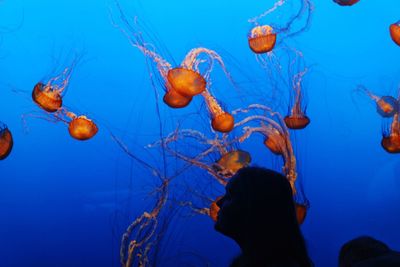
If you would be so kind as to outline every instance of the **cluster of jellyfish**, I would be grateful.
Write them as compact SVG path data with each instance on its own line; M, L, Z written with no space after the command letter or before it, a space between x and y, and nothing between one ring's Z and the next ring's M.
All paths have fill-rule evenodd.
M190 106L194 98L199 98L206 107L209 127L203 131L196 129L178 127L174 131L164 134L162 126L160 126L160 139L146 146L147 149L155 149L163 159L163 165L159 167L150 164L137 155L120 139L113 134L113 138L124 152L158 179L157 194L153 207L139 215L128 225L121 239L120 252L120 262L122 266L150 266L154 264L157 247L162 241L161 227L167 219L162 216L170 206L166 204L172 201L194 213L208 216L215 221L218 213L217 203L222 193L216 194L214 190L191 190L191 197L184 199L176 197L170 186L184 173L194 168L207 174L208 182L221 189L239 169L249 165L252 159L251 153L240 148L243 143L257 135L262 137L262 146L283 160L282 172L291 184L299 224L303 223L310 205L298 177L297 162L291 138L291 131L298 131L307 127L311 120L306 114L305 93L302 82L308 71L301 52L286 45L284 41L306 31L310 25L313 6L310 0L297 0L295 12L282 23L260 24L263 19L285 5L287 1L279 0L274 6L258 16L249 20L252 28L247 38L250 50L254 53L261 67L275 72L270 78L286 86L289 96L286 115L264 104L255 103L231 110L224 107L213 92L212 74L215 66L219 66L227 79L233 85L233 80L222 58L216 51L203 47L192 48L178 66L167 60L156 50L155 45L147 41L137 18L129 19L120 5L116 0L117 13L113 17L113 22L129 40L130 44L144 55L149 66L151 83L158 102L158 93L163 93L162 102L171 109L181 109ZM178 159L181 163L180 168L175 166L174 174L168 174L168 158ZM282 71L284 63L288 70L287 74ZM160 106L157 101L157 112Z
M80 141L91 139L98 131L97 125L90 119L84 115L77 115L66 108L63 104L63 98L68 87L71 76L78 59L77 57L70 66L64 68L64 70L58 75L49 78L47 81L39 82L35 85L32 91L32 100L41 110L45 112L49 119L47 120L63 122L68 125L68 130L71 137Z

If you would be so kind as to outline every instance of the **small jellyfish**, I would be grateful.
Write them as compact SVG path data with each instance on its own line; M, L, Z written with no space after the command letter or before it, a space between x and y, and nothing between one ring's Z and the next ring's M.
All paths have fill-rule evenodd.
M39 82L34 86L32 93L32 98L35 103L41 108L46 111L52 113L58 111L62 106L62 98L69 84L69 81L73 70L80 58L79 56L76 56L73 61L71 66L65 67L62 73L56 76L52 77L45 83Z
M289 115L285 116L284 120L287 127L296 130L303 129L310 123L310 119L305 113L305 108L302 108L303 93L302 92L302 80L307 71L307 68L294 76L293 80L294 98L294 102L293 106L290 111Z
M304 129L310 122L310 119L304 114L299 114L301 113L293 115L294 114L289 115L284 118L285 123L288 128L296 130L300 129Z
M222 156L213 166L213 167L218 173L224 177L230 177L234 175L238 170L249 165L251 161L251 157L249 153L245 151L239 150L235 150L227 153Z
M351 6L357 3L358 2L360 1L358 0L334 0L334 2L342 6Z
M253 52L258 54L267 53L273 50L274 47L276 43L276 33L274 33L272 27L268 25L265 25L261 26L257 26L253 28L250 32L248 39L249 46Z
M259 21L263 18L273 13L287 2L286 0L279 0L275 2L273 6L259 15L247 21L253 25L248 35L248 43L251 50L257 54L263 54L271 52L275 47L277 43L277 38L280 37L279 43L286 38L294 36L306 30L310 24L310 20L313 6L310 0L298 0L298 9L295 14L293 14L283 23L276 24L271 22L267 24L261 24ZM305 17L304 25L293 27L295 23Z
M390 30L390 35L392 39L396 44L400 46L400 21L395 23L394 23L390 25L389 32Z
M98 128L96 124L85 116L77 116L71 113L69 113L72 118L72 119L69 123L68 129L71 136L72 137L78 140L87 140L92 138L98 132Z
M386 118L391 117L393 117L399 110L399 104L396 98L395 98L391 96L383 96L377 100L376 103L376 107L377 111L381 116Z
M397 113L393 116L393 120L391 124L390 128L388 132L384 132L383 135L381 142L381 146L389 153L400 153L400 126L399 113Z
M5 124L4 124L0 122L0 160L7 158L11 151L13 146L13 140L12 135L10 131Z
M216 198L215 201L212 202L209 209L209 215L214 222L216 222L218 217L218 213L220 209L218 205L217 206L217 202L223 197L221 196L220 196Z
M357 89L362 91L367 94L368 97L376 103L376 109L378 113L379 114L383 117L386 118L390 118L394 116L399 110L399 101L395 98L391 96L384 96L380 97L374 94L369 90L365 87L361 85L359 85Z

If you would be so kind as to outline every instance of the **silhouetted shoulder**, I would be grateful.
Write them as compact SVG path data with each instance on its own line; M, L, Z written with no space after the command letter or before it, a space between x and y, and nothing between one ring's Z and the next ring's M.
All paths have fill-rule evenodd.
M356 267L399 267L400 265L400 253L398 253L392 252L394 253L390 253L378 257L366 260L355 265L353 266Z

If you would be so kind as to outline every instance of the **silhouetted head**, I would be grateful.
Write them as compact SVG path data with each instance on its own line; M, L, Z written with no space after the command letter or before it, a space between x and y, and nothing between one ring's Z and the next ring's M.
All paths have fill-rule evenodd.
M238 171L230 180L226 187L226 195L216 203L220 208L215 226L216 230L233 239L238 243L242 250L244 258L247 258L248 263L255 259L259 263L279 262L283 260L288 260L296 263L300 266L311 266L297 220L291 187L286 178L282 175L274 171L262 168L254 167L246 167ZM249 265L252 266L268 266L264 265Z
M387 245L380 241L368 236L361 236L345 243L342 247L339 254L339 267L354 267L358 263L360 263L366 260L375 258L381 256L385 255L391 251Z

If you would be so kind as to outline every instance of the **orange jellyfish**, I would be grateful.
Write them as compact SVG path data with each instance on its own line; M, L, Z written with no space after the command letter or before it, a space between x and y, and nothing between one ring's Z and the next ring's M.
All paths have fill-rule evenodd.
M191 69L187 69L182 67L174 68L168 71L167 78L169 83L176 92L183 96L192 97L199 94L205 90L206 86L206 81L203 76L199 73Z
M208 84L212 84L209 81L211 72L215 61L219 64L224 72L228 79L232 81L231 77L226 68L222 59L215 51L205 48L200 47L192 49L186 56L181 65L182 66L187 69L192 69L198 72L199 67L201 63L205 62L209 62L204 73L205 80ZM205 88L201 87L202 89L201 94L204 99L211 118L211 125L214 130L219 132L226 133L231 131L234 127L234 117L228 112L222 109L217 100L214 96L212 96L205 83ZM199 58L202 54L206 55L207 59Z
M395 23L394 23L390 25L389 32L390 30L390 35L392 39L396 44L400 46L400 21Z
M164 91L164 95L163 100L165 104L172 108L183 108L190 104L192 97L199 94L205 90L206 82L202 74L198 70L193 69L191 65L187 65L183 62L180 66L173 68L169 62L156 52L153 45L144 42L143 37L136 20L132 24L128 19L117 2L117 6L122 22L126 29L120 27L121 31L127 36L132 46L133 46L140 50L145 56L150 58L154 63L159 75L160 75L161 87Z
M35 85L33 90L32 93L32 98L35 103L41 108L48 112L55 112L62 107L62 98L61 94L58 90L54 90L51 86L47 85L44 85L44 84L40 82Z
M83 115L81 116L77 116L71 112L70 112L66 115L71 118L73 119L68 123L68 128L70 136L78 140L84 141L90 139L97 134L98 130L97 126L94 122Z
M218 160L217 160L215 164L212 165L213 169L217 171L221 176L226 177L231 177L240 169L249 165L251 161L251 157L249 153L245 151L241 150L234 150L225 154Z
M1 123L0 124L0 160L7 158L11 151L13 146L13 140L12 135L10 131L5 124Z
M276 43L276 33L274 33L272 27L268 25L265 25L261 26L257 26L253 28L250 32L248 39L249 46L251 50L255 53L259 54L266 53L272 51Z
M307 71L307 69L303 70L305 71L300 72L294 76L293 80L294 98L294 102L293 106L290 111L289 115L287 115L284 119L285 123L288 128L296 130L300 129L304 129L310 122L310 120L308 116L306 116L305 111L306 110L302 108L302 100L303 96L302 91L302 80Z
M76 57L71 65L71 66L65 68L62 73L56 76L49 79L46 83L38 82L34 87L32 93L32 98L35 103L41 108L46 111L52 113L58 111L62 106L62 98L68 86L71 75L74 67L80 59Z
M399 105L400 107L399 101L395 98L391 96L384 96L380 97L374 94L369 90L365 87L361 85L359 85L357 89L362 91L367 94L368 97L376 103L376 109L377 111L382 117L387 118L393 117L395 114L399 112Z
M187 106L192 101L192 97L183 95L180 94L169 85L169 83L166 83L165 87L167 88L163 98L163 102L172 108L182 108Z
M209 112L211 117L211 125L214 130L218 132L225 133L227 133L233 130L234 126L234 117L229 113L223 110L221 106L220 106L215 98L210 94L208 90L207 90L202 93L202 95L204 98Z
M257 54L261 54L268 53L272 51L276 45L278 35L281 36L280 41L288 37L296 35L302 32L307 29L310 24L310 20L311 14L313 7L310 0L299 0L299 9L296 14L292 15L283 25L278 25L266 24L260 25L259 20L271 14L286 3L286 0L278 0L272 7L261 14L255 17L248 20L253 26L248 35L248 43L250 48L253 52ZM303 26L299 27L294 31L292 31L292 25L297 21L301 19L305 13L307 13L305 23Z
M381 145L384 149L386 151L389 153L400 153L400 126L399 113L395 113L397 114L394 114L392 123L388 132L384 132L383 135L381 142Z
M351 6L357 3L358 2L360 1L358 0L334 0L334 2L342 6Z

